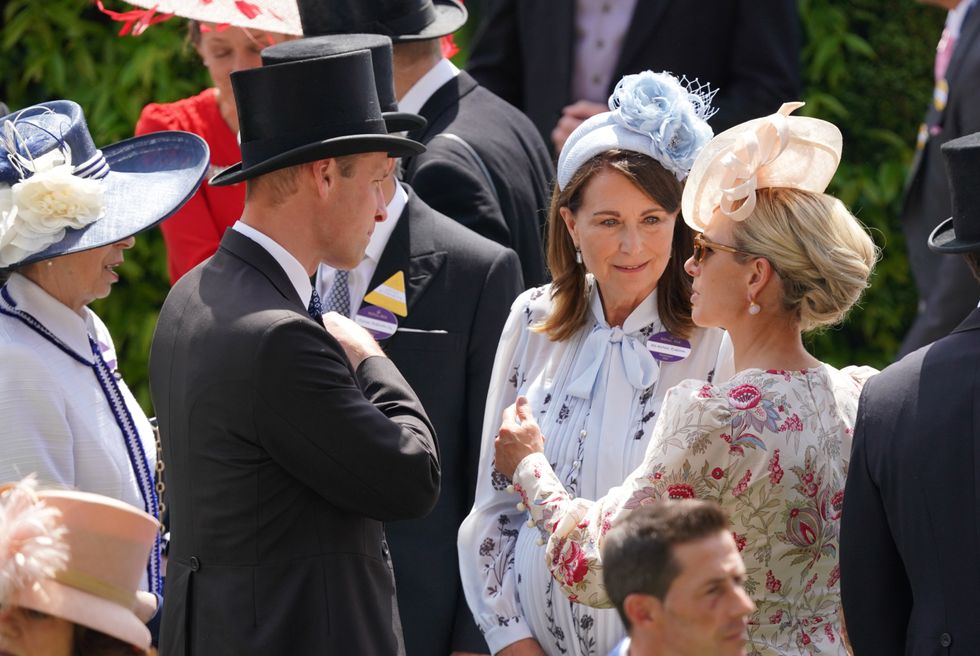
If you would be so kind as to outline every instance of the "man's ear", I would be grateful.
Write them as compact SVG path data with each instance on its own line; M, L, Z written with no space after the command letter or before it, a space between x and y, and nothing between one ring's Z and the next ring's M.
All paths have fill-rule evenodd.
M631 593L624 598L623 609L633 627L649 628L653 625L657 625L662 621L663 611L663 605L661 601L652 595L640 593Z
M332 188L336 182L336 178L339 174L337 162L336 158L329 158L327 159L317 160L307 165L309 172L312 176L319 196L324 198L329 195Z

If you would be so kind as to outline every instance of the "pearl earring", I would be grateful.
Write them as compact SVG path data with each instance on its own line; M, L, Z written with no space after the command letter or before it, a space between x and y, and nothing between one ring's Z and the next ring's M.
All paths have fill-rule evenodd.
M748 309L748 313L753 316L759 314L761 310L761 306L755 303L754 300L750 300L750 304Z
M582 264L583 262L581 251L578 247L575 250L575 260L577 264Z

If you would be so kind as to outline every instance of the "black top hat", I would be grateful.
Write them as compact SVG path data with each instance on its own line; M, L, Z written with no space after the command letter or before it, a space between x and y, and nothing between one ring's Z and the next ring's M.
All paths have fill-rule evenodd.
M949 253L980 252L980 177L980 132L945 142L941 148L945 161L952 202L952 216L941 223L935 228L929 238L929 247L936 252Z
M406 138L388 134L376 91L370 51L361 51L239 71L232 74L231 79L239 117L242 161L213 177L210 185L218 186L231 184L280 169L321 159L362 153L383 152L395 157L409 156L425 151L424 145Z
M395 42L433 39L453 33L465 23L468 15L464 6L456 0L299 0L298 4L303 33L308 36L317 36L342 33L370 33L388 36Z
M284 42L263 49L261 53L263 65L268 66L363 50L370 50L378 96L381 106L382 114L389 132L407 131L424 127L427 123L424 118L416 114L405 112L399 112L394 89L392 69L392 43L390 37L374 34L348 34L314 37Z

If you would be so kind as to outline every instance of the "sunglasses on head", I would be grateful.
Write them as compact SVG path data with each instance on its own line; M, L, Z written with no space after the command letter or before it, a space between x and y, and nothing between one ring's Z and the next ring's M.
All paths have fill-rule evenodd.
M699 232L694 237L694 242L693 259L697 264L701 264L708 253L715 251L729 252L727 253L755 256L754 254L743 251L730 246L713 242L706 239L703 234Z

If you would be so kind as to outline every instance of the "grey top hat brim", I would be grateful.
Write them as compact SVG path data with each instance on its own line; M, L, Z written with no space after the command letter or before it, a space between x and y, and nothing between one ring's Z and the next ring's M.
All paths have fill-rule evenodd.
M373 134L364 135L346 135L316 142L293 149L262 161L250 167L244 168L240 162L215 175L210 181L210 186L226 186L291 166L328 158L375 152L387 153L390 157L406 157L424 152L425 146L415 141L395 135Z
M151 228L174 214L194 195L205 176L210 160L209 148L201 137L187 132L165 131L135 137L101 148L111 170L104 179L104 216L80 229L67 229L63 239L9 267L13 268L63 255L88 250L115 243Z
M936 226L930 235L928 241L929 248L935 252L947 254L955 254L971 252L980 252L980 241L970 241L957 238L954 228L952 216Z
M454 33L464 25L468 17L468 13L465 7L455 0L434 0L433 4L436 15L436 19L419 32L412 34L397 34L389 35L393 43L434 39Z
M392 111L392 112L382 112L382 114L388 133L403 132L424 128L427 124L427 120L420 115L407 112Z

